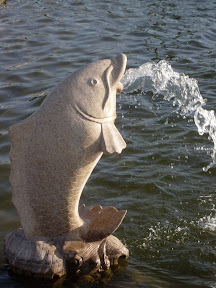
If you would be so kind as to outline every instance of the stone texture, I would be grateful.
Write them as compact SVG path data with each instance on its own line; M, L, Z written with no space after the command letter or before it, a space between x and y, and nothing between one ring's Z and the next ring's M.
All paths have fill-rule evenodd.
M61 234L71 231L83 226L83 221L80 217L78 210L80 197L85 184L95 166L104 152L110 154L119 153L127 146L113 123L116 116L116 93L122 90L121 78L124 72L126 63L126 56L121 54L115 58L103 60L92 63L74 73L54 88L36 112L25 120L9 129L11 141L11 149L10 153L11 165L10 181L13 193L13 202L16 207L27 238L38 236L49 236Z
M127 259L130 251L121 243L119 239L112 235L109 236L103 240L91 242L79 241L65 241L63 236L53 238L47 237L40 238L26 239L23 229L18 229L8 234L5 239L5 248L11 269L15 274L30 276L35 278L52 279L56 276L60 277L66 274L71 275L73 274L82 275L108 269L114 265L118 265L118 259L121 258Z
M123 86L120 82L126 67L126 58L125 54L120 54L115 58L94 62L78 70L55 87L46 98L39 109L27 119L9 129L11 144L10 156L11 166L10 182L12 187L13 202L18 212L23 229L5 240L5 254L11 266L15 267L20 260L21 271L26 264L27 270L31 258L39 264L46 250L46 262L53 273L62 274L65 270L65 253L59 252L61 257L54 257L59 237L67 241L81 243L91 243L100 241L100 245L96 243L94 250L97 255L101 249L102 241L111 242L112 237L107 240L109 236L118 228L126 214L125 210L119 211L113 207L105 207L97 206L90 208L83 206L79 207L79 202L82 191L92 171L104 152L110 154L119 153L127 146L114 124L116 116L116 94L122 91ZM43 237L54 240L55 245L48 246L40 242ZM17 256L15 252L17 244L13 241L20 242L22 250ZM43 249L38 253L34 254L35 246L37 251ZM13 260L14 254L19 261ZM116 259L121 255L116 252ZM50 263L49 256L55 264ZM57 267L61 268L51 268L52 264Z

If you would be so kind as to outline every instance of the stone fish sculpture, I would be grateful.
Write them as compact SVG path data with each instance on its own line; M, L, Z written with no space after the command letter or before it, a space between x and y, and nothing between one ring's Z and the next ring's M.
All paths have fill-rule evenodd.
M30 272L37 276L51 278L55 275L61 276L69 271L68 263L76 262L77 267L89 270L89 264L94 259L96 270L103 266L108 267L120 257L128 258L128 251L118 239L111 235L120 225L126 213L126 210L119 211L113 207L103 208L99 205L88 209L85 205L79 206L79 202L82 191L93 169L103 154L121 153L126 144L114 124L116 116L116 94L122 91L123 86L120 82L125 70L127 58L124 54L120 54L115 58L94 62L78 70L55 87L46 98L39 109L27 119L9 129L11 141L11 149L10 153L11 165L10 181L13 193L12 200L17 210L23 229L18 229L8 234L5 239L5 255L12 269L21 273ZM17 242L21 245L17 252Z

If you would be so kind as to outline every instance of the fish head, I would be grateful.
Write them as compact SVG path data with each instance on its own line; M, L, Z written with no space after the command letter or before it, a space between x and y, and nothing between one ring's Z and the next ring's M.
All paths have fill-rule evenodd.
M125 54L118 54L115 58L111 59L107 59L101 60L91 63L87 65L75 72L72 76L71 87L73 98L73 104L78 111L85 117L93 121L97 122L102 123L107 120L116 118L116 94L121 92L123 89L123 85L120 81L124 73L126 66L127 58Z

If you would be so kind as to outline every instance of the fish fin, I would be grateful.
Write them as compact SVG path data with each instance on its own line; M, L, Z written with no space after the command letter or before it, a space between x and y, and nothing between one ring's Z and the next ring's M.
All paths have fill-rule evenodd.
M84 228L82 232L81 233L81 237L86 241L98 241L103 239L115 232L120 225L127 211L125 210L118 210L115 208L111 206L106 207L102 209L102 207L98 205L99 206L91 207L93 208L82 207L80 215L83 219L85 223L83 228Z
M103 124L102 125L102 130L101 145L101 149L103 153L108 154L112 154L117 153L115 154L120 154L125 147L126 149L126 144L124 140L114 124L112 123L105 123Z

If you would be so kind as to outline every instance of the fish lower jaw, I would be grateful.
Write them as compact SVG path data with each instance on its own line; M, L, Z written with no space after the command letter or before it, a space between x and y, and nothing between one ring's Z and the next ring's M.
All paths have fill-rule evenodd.
M116 92L117 94L122 92L124 87L122 83L120 82L119 81L116 87Z

